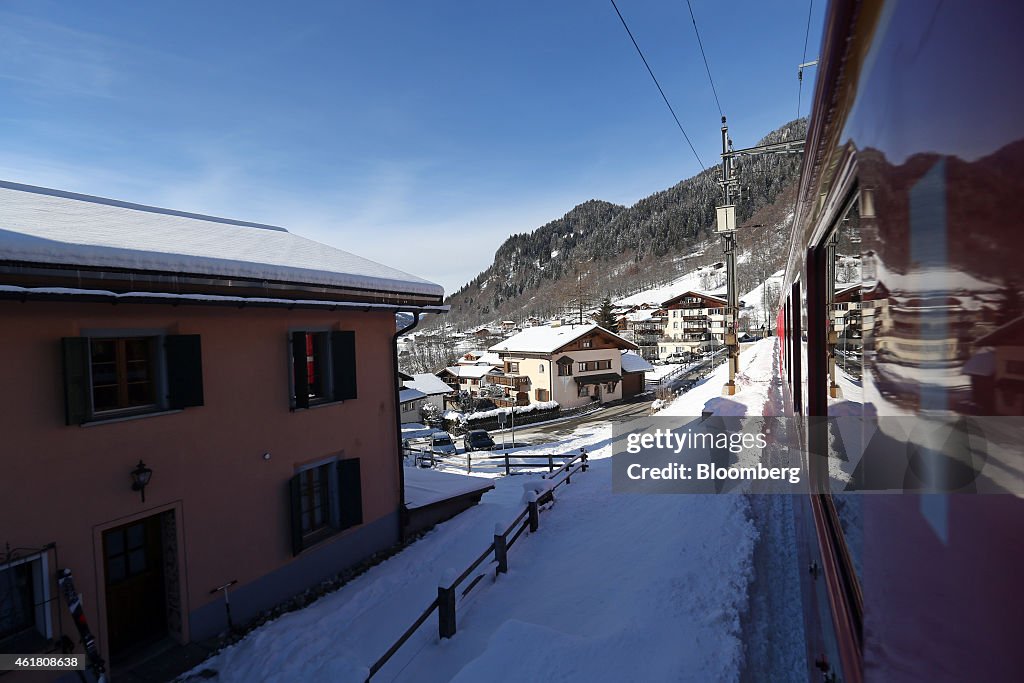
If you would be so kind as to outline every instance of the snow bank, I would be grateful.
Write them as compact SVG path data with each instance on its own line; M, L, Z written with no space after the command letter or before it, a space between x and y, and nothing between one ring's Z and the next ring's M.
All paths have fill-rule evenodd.
M536 411L553 410L558 408L559 404L554 401L533 403L527 406L516 406L513 408L498 408L490 410L476 412L466 415L460 413L458 419L462 422L495 418L500 415L504 415L508 416L514 410L515 414L523 414Z

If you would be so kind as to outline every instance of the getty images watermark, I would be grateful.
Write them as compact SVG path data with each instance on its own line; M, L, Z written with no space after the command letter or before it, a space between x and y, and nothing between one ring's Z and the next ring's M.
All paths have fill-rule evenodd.
M962 417L876 418L844 417L826 418L724 417L655 417L613 425L613 491L627 493L783 493L888 491L893 492L1024 493L1024 458L1017 444L1024 442L1024 418L966 418Z

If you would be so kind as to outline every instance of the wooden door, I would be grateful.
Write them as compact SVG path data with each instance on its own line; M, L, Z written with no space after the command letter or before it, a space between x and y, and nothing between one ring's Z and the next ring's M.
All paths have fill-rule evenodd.
M156 515L106 532L103 537L108 641L112 659L122 655L133 648L154 642L167 634L166 601L160 516Z

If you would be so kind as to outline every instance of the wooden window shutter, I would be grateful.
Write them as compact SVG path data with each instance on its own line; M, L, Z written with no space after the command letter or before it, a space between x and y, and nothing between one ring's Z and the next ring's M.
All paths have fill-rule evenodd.
M302 496L300 475L296 474L289 480L290 525L291 531L291 539L293 556L296 556L302 552L303 548L302 519Z
M340 529L346 529L361 524L363 520L360 467L360 458L352 458L338 461L337 471L338 475L339 507L340 513L339 517Z
M90 352L89 339L85 337L62 338L64 392L65 398L65 420L67 425L82 424L89 419L91 412L90 381Z
M309 408L309 393L306 348L306 331L301 331L291 332L291 346L293 366L294 408Z
M168 393L168 407L172 409L200 406L204 404L201 345L200 335L168 335L164 341L167 369Z
M334 396L334 400L341 400L357 398L355 331L335 331L330 334Z

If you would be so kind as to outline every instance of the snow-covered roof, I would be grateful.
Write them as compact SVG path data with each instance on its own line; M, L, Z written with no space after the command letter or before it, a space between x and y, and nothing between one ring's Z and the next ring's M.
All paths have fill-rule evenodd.
M655 319L654 318L650 309L645 310L640 310L625 314L624 317L628 322L642 322Z
M485 375L495 370L494 366L486 364L477 364L473 365L466 365L452 366L445 368L448 372L457 377L461 378L480 379Z
M446 394L452 392L451 387L435 375L428 373L418 373L413 375L411 380L406 380L405 384L407 388L411 388L419 391L426 395Z
M635 353L627 351L622 353L621 358L622 368L623 372L645 372L649 370L653 370L653 366L646 359Z
M494 488L494 484L489 480L473 476L469 476L415 467L407 467L404 473L405 499L407 508L414 509L467 494L486 491Z
M427 394L416 389L410 388L405 388L400 390L399 395L399 399L402 403L426 398Z
M491 347L490 350L496 352L510 352L551 353L583 336L596 330L621 341L625 348L636 348L635 344L595 324L586 325L568 325L553 327L537 327L529 328Z
M170 210L8 182L0 181L0 261L121 269L210 276L361 289L442 297L444 288L427 280L291 233L279 227Z

